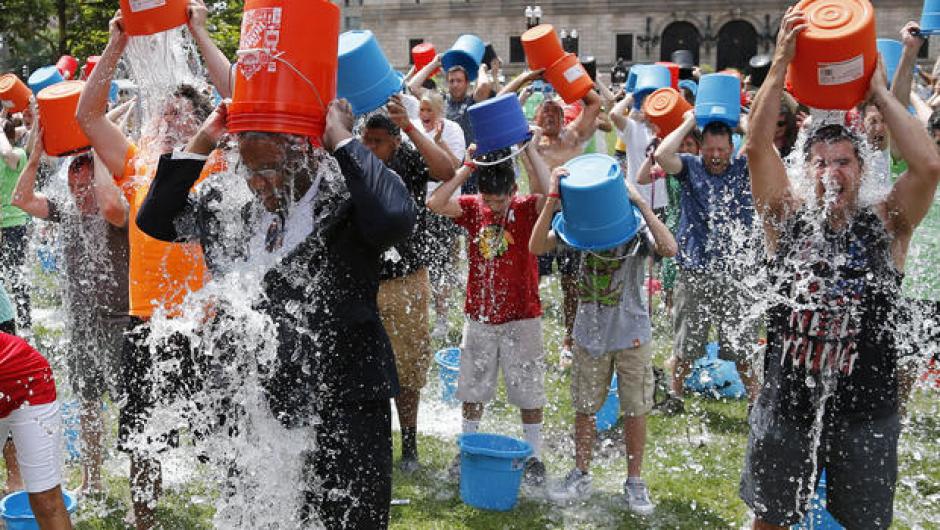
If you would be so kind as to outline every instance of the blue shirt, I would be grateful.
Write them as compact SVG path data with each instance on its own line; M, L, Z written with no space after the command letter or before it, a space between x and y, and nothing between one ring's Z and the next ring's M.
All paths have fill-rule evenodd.
M751 233L754 211L746 159L742 157L733 157L727 170L722 175L713 175L706 171L700 156L681 154L682 169L676 176L680 184L680 216L677 240L679 248L677 261L682 270L707 271L713 269L719 262L735 254L746 245Z

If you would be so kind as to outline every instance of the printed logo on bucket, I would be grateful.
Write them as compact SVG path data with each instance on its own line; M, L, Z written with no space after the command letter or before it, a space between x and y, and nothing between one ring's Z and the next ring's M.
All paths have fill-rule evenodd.
M129 0L129 4L131 11L135 13L138 12L152 9L164 6L166 4L166 0Z
M822 86L836 85L850 83L859 79L864 75L864 55L859 55L846 61L831 63L819 63L818 68L818 84Z
M277 62L274 58L277 53L277 48L280 38L282 8L278 7L253 9L245 12L242 23L238 65L241 71L247 80L264 68L269 72L277 72Z

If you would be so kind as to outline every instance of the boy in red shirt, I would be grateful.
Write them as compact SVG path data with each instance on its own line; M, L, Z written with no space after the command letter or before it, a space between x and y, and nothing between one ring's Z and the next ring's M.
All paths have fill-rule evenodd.
M522 154L532 194L516 194L515 171L511 161L477 167L472 160L476 148L471 144L466 160L454 178L438 187L427 201L428 207L437 214L452 218L456 224L467 230L469 266L465 308L467 319L464 330L457 396L463 403L463 433L472 433L478 430L485 403L494 397L499 369L503 372L509 401L520 408L525 439L532 447L533 452L525 467L526 482L538 485L544 482L545 468L539 458L541 442L542 408L545 403L544 380L545 363L542 345L541 308L538 290L538 270L536 257L528 252L528 240L545 200L544 193L548 186L549 169L536 149L538 142L533 140ZM469 176L476 169L480 194L454 197L454 193ZM452 474L459 473L459 457L452 469ZM506 153L496 153L490 158L497 158Z

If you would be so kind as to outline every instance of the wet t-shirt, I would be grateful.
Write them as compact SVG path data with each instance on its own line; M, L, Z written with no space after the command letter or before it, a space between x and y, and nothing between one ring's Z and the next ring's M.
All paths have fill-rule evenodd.
M45 358L21 338L0 332L0 418L4 418L20 407L46 404L54 402L56 398L56 388L52 372Z
M496 216L479 195L465 195L458 198L463 214L453 221L467 230L469 267L465 308L466 315L473 320L494 325L519 320L538 317L542 314L538 290L538 267L536 257L528 251L528 245L531 233L538 216L536 195L513 196L507 213L503 216Z
M862 210L846 229L836 232L803 210L787 223L779 240L777 252L771 262L771 280L781 301L770 310L768 328L768 348L765 360L765 382L760 399L780 414L796 421L812 421L823 395L830 395L825 409L830 418L874 418L897 411L897 363L896 332L900 316L897 303L902 276L891 260L890 239L880 219L870 210Z
M417 222L411 235L405 240L390 248L384 253L380 279L385 280L407 276L429 264L429 256L426 201L428 184L431 179L429 169L420 154L408 144L402 144L396 151L388 167L399 175L414 201L417 212Z

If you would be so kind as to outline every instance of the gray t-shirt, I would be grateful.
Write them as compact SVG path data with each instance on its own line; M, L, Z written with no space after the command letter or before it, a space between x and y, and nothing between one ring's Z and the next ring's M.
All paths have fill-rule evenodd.
M600 252L583 252L581 260L578 281L578 308L573 330L573 337L576 344L595 356L614 351L638 347L652 340L651 322L648 314L647 295L644 283L648 258L653 247L652 235L644 225L637 237L625 244L611 250Z

